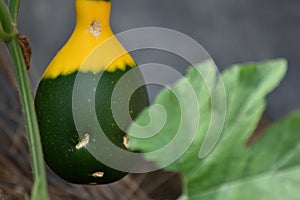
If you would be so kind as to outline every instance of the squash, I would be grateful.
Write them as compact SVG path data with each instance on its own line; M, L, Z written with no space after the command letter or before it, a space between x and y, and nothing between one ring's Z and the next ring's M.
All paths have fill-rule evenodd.
M114 118L111 102L113 91L117 83L124 74L136 67L136 63L133 59L116 38L111 30L109 20L110 16L111 2L102 0L75 0L76 18L76 25L73 33L68 41L51 62L47 68L38 87L35 100L35 105L45 160L49 167L60 177L72 183L81 184L104 184L116 181L124 177L127 173L113 168L106 165L92 155L85 146L89 145L97 151L105 151L109 153L110 149L102 147L97 134L99 133L97 127L90 125L90 121L89 117L84 117L80 118L80 124L85 124L79 130L75 122L72 104L74 96L73 94L76 77L80 76L84 81L80 82L80 87L85 91L93 91L95 95L94 107L96 112L97 120L105 135L111 142L119 148L127 150L126 133L119 127ZM142 86L135 91L131 97L128 110L124 110L124 112L129 112L133 120L148 104L148 95L146 87ZM104 51L96 53L96 57L89 62L85 61L95 49L109 38L110 42L106 45ZM128 84L135 84L143 82L143 75L138 71L134 73L134 77L128 80ZM89 101L89 97L83 94L78 101L82 102L81 107L88 107L91 105L84 105ZM113 54L113 52L121 53L123 54L112 61L109 53ZM121 87L122 93L130 92L129 88L126 84ZM118 155L111 154L112 159L118 159ZM130 121L124 122L129 125Z

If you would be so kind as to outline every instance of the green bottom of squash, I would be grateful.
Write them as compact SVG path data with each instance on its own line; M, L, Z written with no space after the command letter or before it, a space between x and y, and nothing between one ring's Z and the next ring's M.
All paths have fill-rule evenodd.
M111 167L104 164L93 156L85 147L86 138L83 136L88 134L89 144L96 151L101 151L110 154L110 150L102 146L97 136L100 127L108 139L119 148L126 150L124 143L124 136L127 134L119 128L114 119L111 107L111 99L114 87L121 77L128 71L135 68L127 67L125 71L118 70L114 72L103 72L98 74L77 72L67 75L61 75L54 79L46 78L41 80L36 94L35 103L36 110L44 156L46 162L53 171L62 178L70 182L80 184L102 184L114 182L124 177L128 173L111 168ZM124 112L129 112L133 119L149 104L147 91L145 85L136 90L131 97L128 110L124 110ZM129 85L143 81L142 73L136 72L133 79L125 80L127 84L123 84L120 96L127 94L129 89ZM121 160L118 155L111 154L111 159ZM74 118L74 109L77 113L76 124ZM96 121L100 126L95 126L95 120L93 116L96 116ZM85 112L82 116L78 118L78 113ZM94 100L91 101L91 95L89 95L94 93ZM74 108L74 98L78 104ZM124 123L130 125L130 121ZM95 105L90 105L91 102Z

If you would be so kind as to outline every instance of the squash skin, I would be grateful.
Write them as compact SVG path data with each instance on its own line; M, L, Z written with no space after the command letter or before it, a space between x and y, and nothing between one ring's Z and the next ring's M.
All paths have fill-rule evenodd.
M113 90L116 84L123 74L132 69L132 67L127 65L125 70L118 69L113 72L106 71L97 73L85 72L77 71L67 75L60 75L55 78L43 78L40 83L36 95L35 104L38 122L39 125L45 161L54 172L62 178L72 183L81 184L104 184L116 181L124 177L128 173L113 169L97 160L85 147L78 149L76 147L80 139L79 134L76 128L73 116L72 107L72 98L75 79L78 75L86 81L80 87L90 91L95 90L95 108L98 121L102 129L109 140L118 147L127 150L123 143L123 137L127 134L119 128L114 119L111 108L111 99ZM131 97L129 104L130 114L133 119L149 104L149 100L147 90L145 86L136 90ZM99 130L95 127L89 125L91 119L85 118L80 119L80 124L85 124L81 134L87 133L91 135L91 141L93 137ZM104 149L96 139L91 145L99 151L104 151L109 153L109 149ZM134 84L144 80L141 73L137 73L134 80L129 80L130 84ZM91 88L98 76L102 76L96 88ZM104 172L103 177L96 177L92 175L96 172ZM83 95L81 101L82 101L82 107L89 97ZM125 84L121 91L125 93L129 92ZM118 155L112 155L112 159L118 159ZM125 122L129 125L131 122ZM129 112L128 110L123 112Z

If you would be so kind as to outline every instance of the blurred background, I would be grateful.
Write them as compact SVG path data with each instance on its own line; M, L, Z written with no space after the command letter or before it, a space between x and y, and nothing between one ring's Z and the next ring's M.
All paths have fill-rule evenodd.
M300 107L300 93L298 88L300 83L300 38L300 0L288 0L284 1L276 0L228 0L224 1L216 0L153 0L149 1L133 0L128 1L120 0L112 0L112 7L111 22L113 30L117 33L134 28L151 26L169 28L184 33L199 42L208 52L214 60L221 71L231 64L282 57L288 59L289 67L287 75L280 86L268 97L268 104L266 114L271 121L277 119ZM22 33L28 36L33 52L30 73L33 87L35 91L41 75L53 57L66 41L72 32L75 24L75 17L73 0L64 1L58 0L22 0L19 19L19 28ZM0 133L15 132L23 132L22 118L14 90L14 84L10 77L11 72L7 66L8 61L3 44L0 44ZM133 52L133 55L138 63L146 63L153 62L166 64L182 71L186 70L188 64L174 56L153 51ZM168 174L167 182L172 177L178 181L178 177ZM129 182L135 180L141 177L129 177ZM8 144L14 144L14 140L7 139ZM19 136L21 143L25 143L23 136ZM1 196L1 176L0 178L0 198ZM170 196L165 199L176 198ZM140 181L146 181L144 177ZM180 190L175 187L176 191Z

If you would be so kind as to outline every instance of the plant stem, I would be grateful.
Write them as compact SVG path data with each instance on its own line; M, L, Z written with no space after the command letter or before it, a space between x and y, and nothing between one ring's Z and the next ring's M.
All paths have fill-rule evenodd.
M34 105L30 84L29 78L27 72L22 50L19 44L14 24L16 24L17 20L18 11L19 5L19 0L9 0L9 10L12 12L9 15L8 9L6 5L3 0L0 0L0 26L2 25L4 32L8 34L8 35L13 34L8 38L1 38L2 35L0 35L0 39L5 40L12 59L13 67L17 81L20 97L21 104L23 109L23 113L25 120L26 126L26 130L28 134L28 140L32 164L32 167L34 179L34 186L32 192L31 200L40 200L38 199L48 200L49 196L47 186L45 167L43 157L42 147L40 139L39 131Z
M38 183L39 186L33 186L35 187L39 187L39 190L34 190L40 194L32 194L32 200L35 196L41 199L45 200L49 199L48 195L46 175L43 157L42 147L41 145L39 131L34 106L29 80L21 48L16 37L15 37L6 43L10 53L12 59L14 71L16 75L20 96L24 116L26 124L26 128L28 135L28 139L31 157L32 163L32 167L35 184Z
M13 35L14 34L10 34L5 31L2 26L0 22L0 41L8 41Z
M14 33L14 29L12 25L10 16L9 11L6 5L3 0L0 0L0 13L1 17L0 24L0 41L8 41L9 39L13 37Z
M16 24L14 25L17 26L16 22L17 23L18 12L19 10L20 0L9 0L8 3L8 9L9 9L12 21Z
M6 33L10 33L14 31L11 21L11 17L10 16L9 11L4 1L2 0L0 0L0 6L1 20L0 24L2 24L3 29Z

